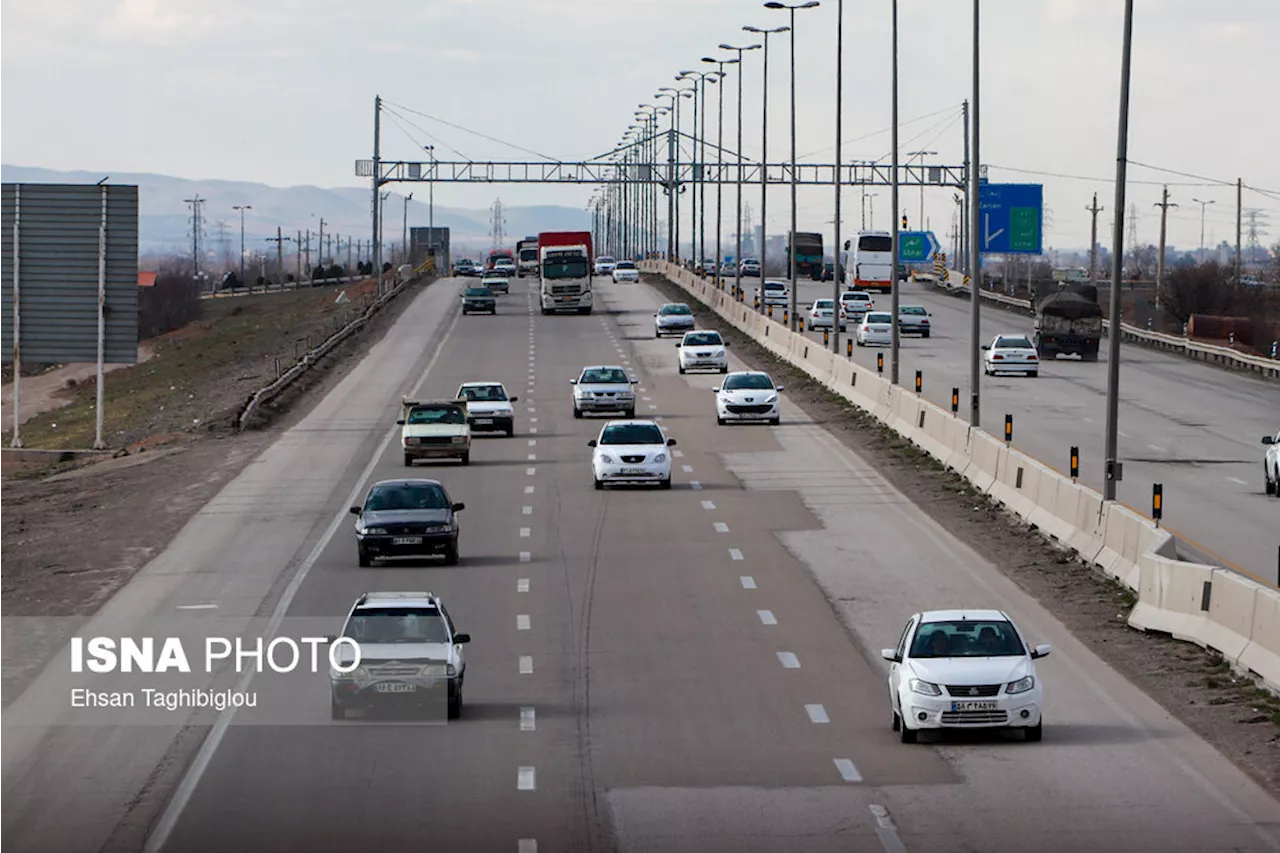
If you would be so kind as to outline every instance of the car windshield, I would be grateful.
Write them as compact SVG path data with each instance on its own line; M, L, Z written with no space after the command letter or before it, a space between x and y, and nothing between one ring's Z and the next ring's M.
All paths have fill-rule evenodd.
M892 322L892 318L890 314L886 313L871 313L866 316L865 322L869 324L874 324L878 323L883 324L887 324Z
M371 491L364 506L365 511L372 512L425 509L430 510L447 509L450 505L447 496L440 485L432 483L413 484L408 482L375 486Z
M575 258L573 259L555 259L545 261L543 265L543 277L549 279L563 279L586 278L588 274L587 261L583 258Z
M832 300L826 299L815 301L814 308L831 310L833 308L833 304Z
M343 635L360 643L375 644L448 643L449 637L446 622L439 610L434 608L363 608L352 614Z
M721 345L722 340L719 334L715 332L700 332L686 335L683 341L683 345L688 346L698 346Z
M603 256L598 258L598 263L614 263L614 258L610 256Z
M621 261L616 264L616 269L636 269L635 263L630 261Z
M773 390L774 386L772 380L766 374L735 374L726 378L723 386L724 390L737 390L750 389Z
M637 423L631 424L619 424L607 426L602 432L599 442L600 445L630 445L653 444L666 444L661 431L655 424Z
M1007 336L996 339L995 348L1000 349L1031 349L1033 346L1027 337L1016 336Z
M527 261L536 260L537 256L537 250L533 248L528 249L524 249L520 251L520 259L523 261Z
M854 292L843 294L842 298L846 301L854 301L867 302L871 301L870 294Z
M483 386L463 386L458 395L472 401L504 401L508 399L504 388L500 385L485 385Z
M858 242L858 251L865 252L883 252L887 253L892 251L892 238L887 235L868 235L860 238Z
M928 312L922 307L916 306L904 306L900 308L900 313L904 315L924 315Z
M787 287L781 283L771 282L766 282L764 286L765 290L774 291L784 291Z
M406 420L407 424L446 424L457 425L466 424L465 413L458 406L442 406L416 406L411 409Z
M491 279L500 280L504 280L508 277L504 273L496 269L494 270L485 271L483 278L487 280Z
M629 379L623 370L615 368L592 368L585 370L578 381L582 384L630 384Z
M911 658L1000 657L1025 655L1026 651L1013 625L1006 620L957 620L922 623L917 629L910 653Z
M492 294L491 290L485 286L481 286L477 287L467 287L465 295L471 297L481 297L493 295Z
M692 313L689 307L683 304L669 304L663 306L660 310L660 314L669 316L674 315L689 315Z

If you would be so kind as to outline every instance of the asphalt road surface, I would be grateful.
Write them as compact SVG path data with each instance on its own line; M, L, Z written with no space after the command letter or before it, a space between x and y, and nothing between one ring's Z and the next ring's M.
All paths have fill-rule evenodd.
M645 285L596 284L605 308L593 316L540 316L522 281L501 301L498 315L456 318L457 281L429 288L357 370L210 505L161 557L167 581L145 571L115 602L118 624L199 601L231 614L280 616L337 628L358 593L376 589L429 590L443 597L460 630L470 633L464 717L446 725L328 719L325 680L249 682L270 707L223 717L157 822L151 848L169 851L411 849L415 850L753 853L760 851L1280 850L1280 804L1075 641L1059 623L794 407L785 405L782 426L715 426L710 375L678 376L672 339L653 340L651 315L661 300ZM1046 737L1037 745L998 736L901 745L892 731L881 648L894 645L908 616L919 609L955 606L1005 608L1035 642L1055 645L1040 669L1046 688ZM126 837L118 822L165 751L160 727L41 730L56 719L61 679L51 672L23 698L29 726L12 750L5 738L5 842L15 850L98 850ZM498 380L518 396L516 437L477 438L470 465L418 464L415 476L438 476L464 509L460 565L358 569L348 506L372 481L405 475L391 425L400 392L447 396L469 380ZM673 490L592 490L587 443L606 418L573 419L568 380L588 363L621 363L640 380L637 416L657 416L677 441Z
M1196 551L1275 585L1280 577L1280 505L1264 494L1262 464L1265 448L1259 440L1280 430L1280 383L1215 367L1175 355L1128 344L1122 346L1118 449L1125 472L1117 491L1119 499L1140 512L1151 514L1153 482L1163 484L1164 524L1194 547L1185 554L1193 558ZM1101 491L1104 479L1107 370L1106 341L1097 363L1085 363L1072 356L1045 362L1038 378L1009 375L982 378L982 423L989 432L1002 435L1006 413L1014 416L1014 446L1063 472L1069 471L1070 447L1079 447L1082 483ZM960 389L960 416L968 420L970 325L968 300L938 292L918 282L904 284L901 303L923 305L931 312L932 337L905 336L901 340L900 382L912 388L917 369L923 372L924 397L949 409L953 387ZM983 344L1002 333L1032 333L1033 318L983 304L981 322ZM832 295L831 283L801 282L796 296L801 307ZM854 347L854 360L875 370L877 353L884 354L886 376L890 370L888 347ZM874 293L877 310L889 310L891 295ZM839 344L843 354L853 330L851 325ZM747 280L748 299L754 294L755 280ZM821 342L821 331L809 335Z

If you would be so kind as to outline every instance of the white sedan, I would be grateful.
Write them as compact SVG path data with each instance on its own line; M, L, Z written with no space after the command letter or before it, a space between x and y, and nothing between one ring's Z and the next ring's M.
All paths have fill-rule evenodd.
M615 259L610 256L600 256L595 259L594 269L595 275L607 275L611 274L615 266Z
M882 649L882 656L891 663L888 681L894 728L903 743L915 743L921 730L960 729L1022 729L1028 742L1042 740L1042 689L1034 661L1048 655L1052 649L1046 644L1030 648L1007 614L996 610L952 610L923 612L912 616L903 631L897 649Z
M630 282L640 282L640 272L634 261L621 260L614 265L612 272L613 281L617 283L625 281Z
M867 312L855 332L855 341L858 346L877 345L891 345L894 319L890 312Z
M593 448L592 467L594 486L598 491L610 483L656 483L661 489L671 489L671 451L667 449L676 445L675 439L666 437L661 427L654 420L614 420L605 424L597 438L587 442Z
M984 353L984 373L991 376L1000 373L1023 373L1031 377L1038 377L1039 359L1035 346L1026 335L1004 334L995 336L991 344L981 346Z
M725 349L729 344L717 331L693 331L685 334L680 343L675 345L678 350L678 370L681 375L690 370L717 370L721 373L728 373L728 358Z
M822 328L831 329L833 325L833 316L836 309L834 299L819 299L812 302L807 323L809 329L814 330ZM839 308L839 325L840 331L846 331L847 316L843 304Z
M766 421L774 425L780 424L779 392L784 390L783 386L775 386L768 374L754 371L743 371L727 374L722 386L713 389L716 395L717 423L723 425L730 421Z
M518 401L518 397L508 396L503 384L499 382L468 382L460 385L456 397L467 402L467 419L474 432L490 431L503 432L509 437L514 436L514 415L513 404Z
M1266 494L1280 496L1280 431L1274 436L1266 436L1262 438L1262 444L1268 445L1264 458L1264 481Z

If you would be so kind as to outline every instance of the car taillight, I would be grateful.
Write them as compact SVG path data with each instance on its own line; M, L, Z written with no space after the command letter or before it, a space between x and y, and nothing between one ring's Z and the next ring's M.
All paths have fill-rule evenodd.
M992 356L992 360L1002 360L1004 356L997 354Z
M1028 356L1028 360L1034 361L1038 359L1038 357L1036 354L1032 354Z

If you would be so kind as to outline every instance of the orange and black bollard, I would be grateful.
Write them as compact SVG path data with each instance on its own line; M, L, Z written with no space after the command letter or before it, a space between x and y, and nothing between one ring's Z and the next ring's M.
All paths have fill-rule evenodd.
M753 307L758 310L760 306L759 303L759 297L757 294L753 301Z
M1163 510L1162 484L1157 483L1153 484L1152 507L1152 518L1158 522L1162 519Z
M919 395L922 391L922 371L918 370L915 373L915 392Z
M789 309L784 309L783 316L783 325L789 326Z
M1012 414L1006 414L1005 419L1005 440L1007 444L1011 443L1013 435L1013 418Z
M829 335L829 330L825 329L823 331L823 341L825 347L830 344Z
M848 339L846 342L846 353L847 357L852 358L853 352L853 348L854 344L852 339Z
M773 317L773 306L771 305L766 306L767 310L767 315L771 320Z
M884 370L884 358L883 353L877 353L877 369L878 373L883 374Z
M1079 475L1079 450L1077 446L1072 446L1070 449L1070 475L1073 480L1077 479Z
M804 321L803 317L798 317L797 320L798 331L803 334L804 332Z
M959 388L953 386L951 398L951 410L953 415L958 414L959 402Z

